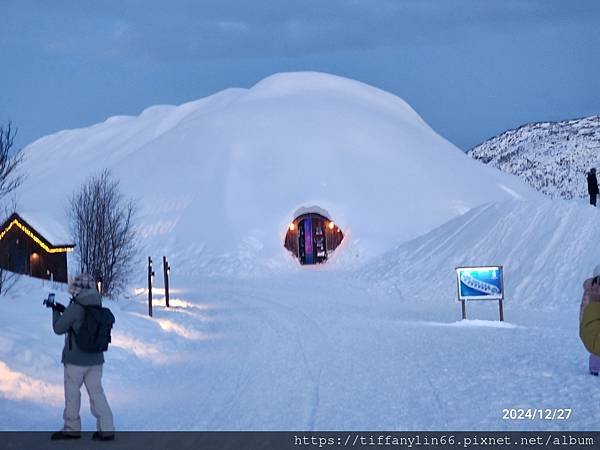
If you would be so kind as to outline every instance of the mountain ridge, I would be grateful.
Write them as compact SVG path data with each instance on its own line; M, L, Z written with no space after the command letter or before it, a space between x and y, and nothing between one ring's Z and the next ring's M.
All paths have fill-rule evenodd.
M585 181L585 174L589 169L600 165L600 114L586 117L556 121L531 122L504 132L490 138L466 152L472 158L508 173L518 176L534 188L552 198L561 198L565 199L582 198L587 195L587 185Z

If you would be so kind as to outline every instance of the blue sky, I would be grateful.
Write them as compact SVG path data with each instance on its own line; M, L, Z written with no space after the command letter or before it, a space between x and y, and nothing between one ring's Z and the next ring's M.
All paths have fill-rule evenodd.
M531 121L568 119L600 113L600 2L596 0L318 0L223 0L219 1L91 0L54 1L0 0L2 23L0 30L0 55L3 61L0 78L0 124L10 119L19 129L18 146L23 146L41 136L64 129L91 125L112 115L137 114L152 104L177 104L196 99L229 87L248 87L274 72L305 70L325 71L365 82L402 96L434 129L464 150L502 131Z

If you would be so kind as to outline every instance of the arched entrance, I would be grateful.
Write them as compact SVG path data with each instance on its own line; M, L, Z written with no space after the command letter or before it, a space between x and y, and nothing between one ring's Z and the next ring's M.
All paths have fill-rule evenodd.
M307 213L299 216L289 225L286 235L284 246L297 257L301 264L316 264L325 262L333 251L339 246L343 239L343 232L333 221L322 215L317 213Z

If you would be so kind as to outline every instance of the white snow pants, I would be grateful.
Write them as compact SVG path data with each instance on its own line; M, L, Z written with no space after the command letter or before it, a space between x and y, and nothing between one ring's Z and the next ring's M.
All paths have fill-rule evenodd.
M81 431L80 409L81 401L81 387L84 383L89 396L91 413L96 418L97 426L97 431L108 432L114 432L113 417L101 384L102 372L102 365L86 366L81 366L66 364L64 366L64 381L65 407L63 415L64 421L64 431L73 431L77 432Z

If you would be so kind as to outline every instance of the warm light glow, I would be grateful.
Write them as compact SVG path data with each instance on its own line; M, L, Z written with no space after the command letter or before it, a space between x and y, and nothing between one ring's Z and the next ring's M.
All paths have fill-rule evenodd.
M335 225L333 221L330 221L328 225L329 229L332 230L333 230Z
M289 230L292 231L296 230L295 229L295 227L294 223L291 223L289 226Z
M31 377L25 373L19 372L6 365L3 361L0 361L0 395L6 399L20 402L24 401L36 403L44 406L53 405L58 407L63 401L63 387L59 384L51 384L46 381L43 376L39 379Z
M73 252L73 247L50 248L39 238L30 230L16 219L14 219L8 226L7 228L3 230L0 234L0 240L4 238L4 237L13 226L17 226L19 228L28 236L32 239L41 247L48 253L58 253Z
M134 294L137 298L137 296L141 296L143 294L147 294L149 288L145 287L141 287L139 288L134 288ZM165 291L164 288L158 287L154 287L153 285L152 291L153 289L153 294L161 295L165 295ZM183 289L171 288L169 290L170 294L179 294L187 292Z
M145 341L136 339L135 337L120 333L119 331L112 329L111 343L113 347L117 347L136 356L137 358L149 360L157 364L166 364L174 362L181 359L181 354L178 355L164 352L155 345Z
M173 321L166 319L154 319L158 324L162 330L166 332L175 334L185 339L194 341L207 340L213 339L214 335L210 335L195 329L185 327Z
M31 257L33 258L31 259L35 259L34 260L39 258L39 254L35 253L32 253Z

